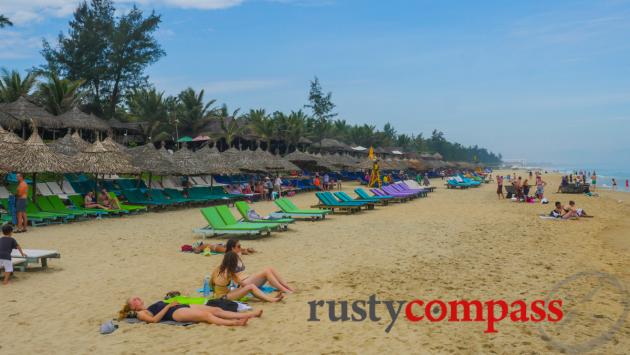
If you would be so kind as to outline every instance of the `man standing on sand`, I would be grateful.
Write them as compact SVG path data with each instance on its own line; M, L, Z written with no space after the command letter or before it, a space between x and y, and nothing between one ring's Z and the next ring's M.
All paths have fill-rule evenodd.
M503 193L503 176L499 175L497 177L497 194L499 199L504 198L505 198L504 194Z
M28 184L26 183L22 174L17 174L18 185L16 191L16 206L17 224L17 228L16 233L22 233L27 231L27 226L28 222L26 212L26 208L28 201Z

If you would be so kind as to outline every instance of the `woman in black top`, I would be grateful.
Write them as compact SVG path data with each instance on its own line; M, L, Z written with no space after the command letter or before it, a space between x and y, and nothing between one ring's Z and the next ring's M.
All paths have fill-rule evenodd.
M241 313L225 311L219 308L202 305L181 305L176 302L168 303L159 301L147 307L146 308L141 298L135 296L128 299L123 308L119 313L119 320L130 317L135 317L148 323L155 323L163 321L192 322L203 322L211 324L230 326L242 326L246 325L249 319L255 317L260 317L262 314L262 310L251 312Z

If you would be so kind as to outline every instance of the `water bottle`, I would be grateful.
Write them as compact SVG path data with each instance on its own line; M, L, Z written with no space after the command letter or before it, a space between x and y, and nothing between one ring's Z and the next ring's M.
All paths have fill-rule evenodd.
M204 277L203 288L203 294L205 298L208 298L210 294L210 276L208 275L206 275L205 279Z

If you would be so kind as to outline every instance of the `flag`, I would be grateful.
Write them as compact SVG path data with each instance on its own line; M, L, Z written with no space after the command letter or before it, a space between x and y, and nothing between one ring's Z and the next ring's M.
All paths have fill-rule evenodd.
M369 158L372 160L374 160L374 151L372 146L370 146L369 153Z

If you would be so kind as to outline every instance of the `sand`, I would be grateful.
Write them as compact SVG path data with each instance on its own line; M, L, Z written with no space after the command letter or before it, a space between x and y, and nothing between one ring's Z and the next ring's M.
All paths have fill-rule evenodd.
M384 330L388 323L386 309L380 308L381 322L330 322L324 310L319 311L320 322L308 322L310 300L366 300L372 293L382 300L480 299L532 300L543 299L556 283L579 272L604 271L626 286L630 280L630 194L605 192L599 197L547 194L552 202L559 199L566 203L570 197L596 218L562 222L543 220L537 214L548 213L552 206L498 201L493 183L469 190L446 190L439 179L431 181L438 189L427 198L349 216L335 215L321 222L299 222L286 231L267 238L243 241L244 246L257 248L261 253L243 257L249 272L273 265L298 291L277 304L251 303L265 312L262 318L252 320L246 328L231 328L202 324L186 327L122 324L115 333L105 336L98 334L99 324L114 317L126 298L135 294L150 302L160 299L170 289L192 294L222 257L179 253L180 246L195 241L192 229L206 224L195 208L31 229L30 233L15 235L24 248L59 249L63 258L50 261L50 269L23 272L7 287L0 287L0 311L3 331L0 353L92 354L109 353L252 353L528 353L559 352L558 344L579 344L595 338L594 353L607 354L630 352L630 326L627 322L608 332L622 312L622 298L614 287L588 275L572 279L561 288L571 319L566 325L542 324L547 336L541 333L539 324L502 322L497 325L498 333L484 335L485 323L410 323L401 317L388 334ZM312 192L292 198L298 206L305 207L315 202ZM255 203L257 211L267 213L275 210L272 202ZM555 191L560 177L547 174L548 192ZM601 332L611 335L609 341L595 339ZM582 299L596 286L590 301ZM347 183L343 189L350 191L354 187Z

